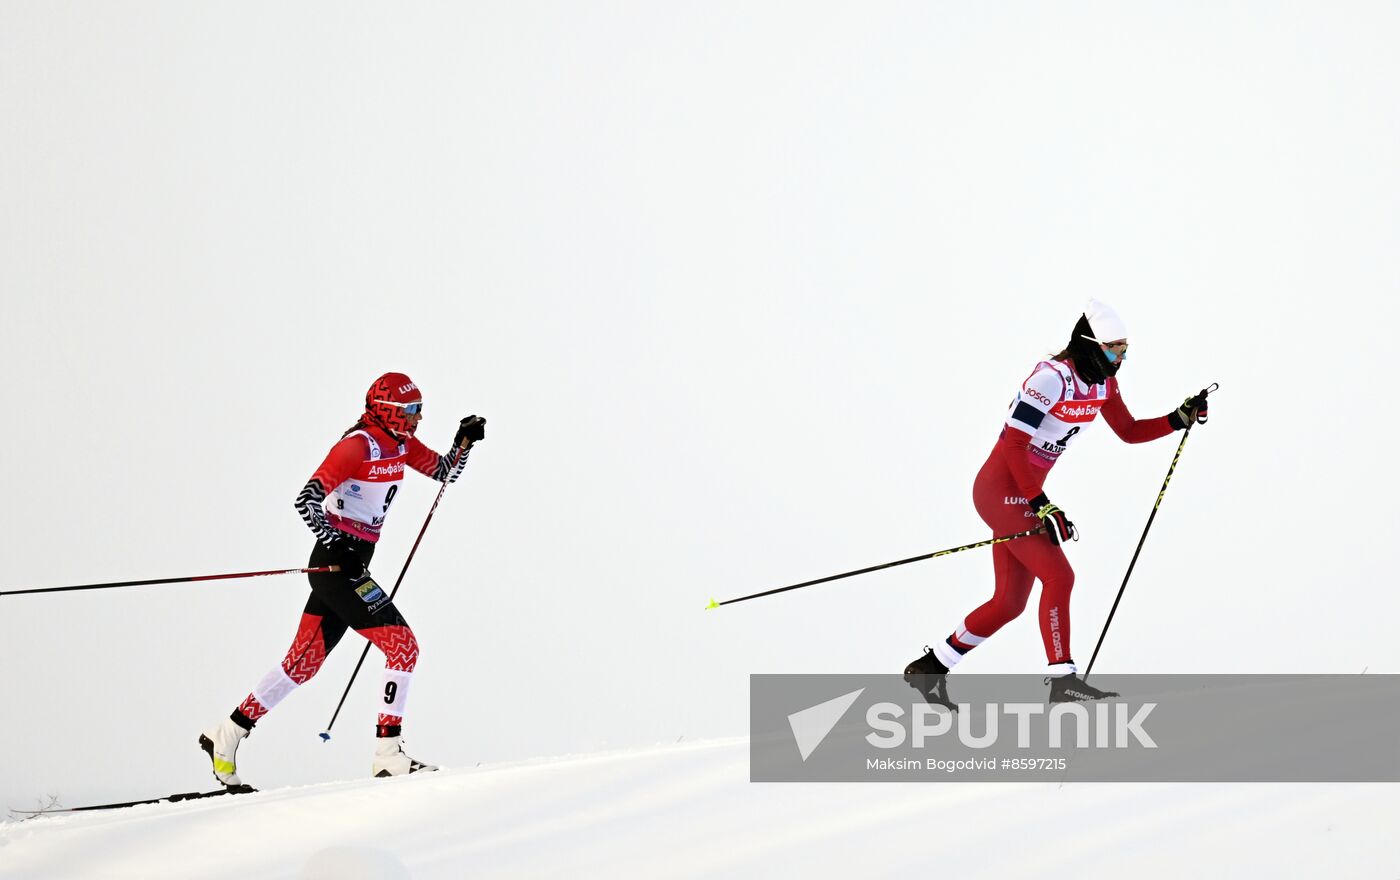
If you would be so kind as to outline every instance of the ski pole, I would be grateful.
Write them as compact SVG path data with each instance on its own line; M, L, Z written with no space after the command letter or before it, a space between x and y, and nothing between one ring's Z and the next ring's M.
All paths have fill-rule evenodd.
M448 484L444 482L435 499L389 594L389 601L391 604L399 588L438 505L442 499ZM371 643L367 640L345 689L325 730L319 734L323 741L328 741L331 737L330 732L371 647Z
M1122 583L1110 611L1083 677L1086 682L1106 636L1107 631L1115 614L1135 565L1165 494L1194 423L1187 426L1170 465L1141 537L1133 555ZM1218 383L1213 383L1202 392L1204 397L1219 388Z
M136 586L192 582L292 574L308 574L340 571L338 566L333 565L324 567L302 568L219 574L90 584L44 588L36 588L0 591L0 595L12 595L87 590Z
M963 551L1001 543L1043 533L1046 529L1039 527L1022 532L993 538L948 549L873 566L796 584L718 602L712 598L706 608L708 610L735 603L828 582L919 561L930 559Z

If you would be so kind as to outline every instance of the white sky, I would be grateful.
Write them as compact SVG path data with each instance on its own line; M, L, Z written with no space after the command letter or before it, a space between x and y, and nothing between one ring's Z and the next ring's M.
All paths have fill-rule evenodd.
M88 4L0 2L0 332L15 447L1 527L7 588L303 565L312 540L290 503L382 371L407 371L426 392L425 442L443 449L462 414L486 414L490 434L437 513L399 598L424 647L406 724L415 755L453 765L744 732L749 672L895 672L991 593L990 554L975 552L706 613L704 603L983 538L969 490L1016 388L1040 355L1060 348L1087 296L1114 303L1132 328L1124 396L1138 415L1159 415L1211 380L1222 384L1210 424L1194 432L1099 663L1112 672L1397 672L1396 497L1387 480L1400 244L1400 11L1388 3L838 3ZM75 798L179 790L208 780L195 733L230 710L285 652L307 591L300 578L0 598L0 663L9 672L0 747L0 804L57 788ZM1077 522L1074 654L1086 662L1176 444L1127 447L1097 424L1052 474L1047 491ZM368 769L376 653L326 746L317 740L361 647L350 635L320 676L265 720L240 757L248 780L265 785L354 776ZM397 500L373 571L392 581L437 488L410 478ZM1044 660L1032 612L970 657L967 671L1038 671Z

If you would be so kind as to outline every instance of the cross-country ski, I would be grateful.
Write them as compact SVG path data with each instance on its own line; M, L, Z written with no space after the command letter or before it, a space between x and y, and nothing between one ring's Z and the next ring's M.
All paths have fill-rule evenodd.
M162 803L176 803L228 795L253 793L257 790L248 785L236 785L209 791L177 793L160 797L128 801L67 807L58 806L31 810L12 807L12 812L32 816L91 811L112 810L144 805Z

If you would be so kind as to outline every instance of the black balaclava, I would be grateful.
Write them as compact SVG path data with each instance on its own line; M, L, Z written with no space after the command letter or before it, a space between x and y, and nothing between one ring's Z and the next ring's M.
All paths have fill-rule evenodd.
M1100 384L1116 374L1119 364L1110 362L1099 345L1090 338L1094 335L1086 315L1081 315L1076 324L1067 349L1073 360L1075 370L1084 381L1091 385Z

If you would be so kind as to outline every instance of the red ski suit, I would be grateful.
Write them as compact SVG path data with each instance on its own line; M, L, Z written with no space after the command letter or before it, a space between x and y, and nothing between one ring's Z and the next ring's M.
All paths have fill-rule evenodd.
M1072 370L1072 361L1043 361L1024 383L1001 434L974 483L973 500L979 514L997 536L1033 529L1039 524L1027 501L1040 493L1051 466L1080 430L1102 412L1111 429L1125 442L1138 443L1153 440L1173 432L1167 416L1143 420L1134 419L1121 398L1116 379L1088 387ZM946 643L956 653L937 651L947 666L1023 612L1035 579L1043 583L1038 619L1049 664L1071 663L1069 599L1075 576L1062 548L1044 534L993 545L995 587L993 597L970 613Z

